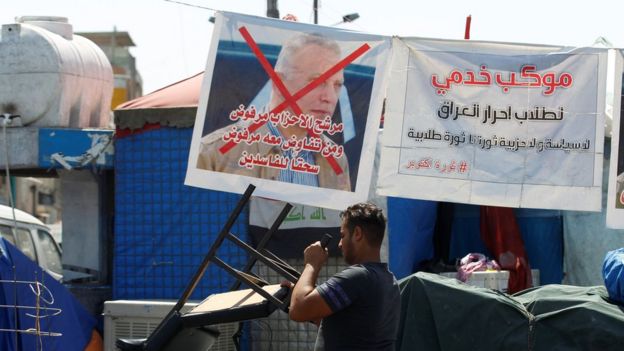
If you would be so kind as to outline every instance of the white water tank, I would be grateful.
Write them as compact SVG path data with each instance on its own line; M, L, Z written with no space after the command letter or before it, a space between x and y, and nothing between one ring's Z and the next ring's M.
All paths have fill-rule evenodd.
M55 17L25 16L16 19L16 23L3 25L0 40L0 114L7 113L21 115L22 124L39 127L67 127L71 128L108 127L110 119L110 106L113 89L113 74L111 65L103 51L91 41L83 37L73 34L73 29L65 17Z

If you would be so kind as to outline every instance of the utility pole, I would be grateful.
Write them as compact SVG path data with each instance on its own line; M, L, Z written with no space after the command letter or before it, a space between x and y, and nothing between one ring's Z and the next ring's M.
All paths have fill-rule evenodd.
M313 3L314 22L314 24L318 24L318 0L314 0Z
M277 0L267 0L267 17L275 18L279 18L279 12L277 2Z

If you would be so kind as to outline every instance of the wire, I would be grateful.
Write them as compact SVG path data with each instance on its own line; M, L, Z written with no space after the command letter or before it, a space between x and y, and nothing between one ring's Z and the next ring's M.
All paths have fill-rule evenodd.
M183 5L191 7L199 8L208 10L217 11L219 10L213 8L196 5L183 2L179 1L171 0L165 0L163 1L174 3Z
M343 19L344 13L341 14L340 12L330 6L327 6L326 2L321 3L321 1L319 0L319 2L317 10L319 14L336 16ZM366 31L366 29L354 21L348 23L355 27L362 31ZM309 1L305 0L299 0L299 2L304 3L311 8ZM325 26L336 26L345 22L341 21L340 22L330 25L325 24ZM310 17L313 17L313 13L311 13ZM325 11L326 8L329 11ZM322 26L323 24L318 23Z
M12 212L13 224L13 236L17 239L17 224L15 210L15 206L13 196L13 192L11 183L10 172L9 168L10 168L9 158L8 145L6 130L6 126L11 123L11 114L5 113L1 122L2 124L3 135L4 145L5 169L8 194L9 202Z
M13 284L13 297L14 303L13 301L14 306L17 306L17 301L18 303L17 296L18 296L17 291L17 284ZM12 261L11 263L13 276L13 281L17 281L16 269L15 265ZM19 350L18 345L19 340L17 331L14 335L14 340L15 350ZM16 307L14 310L14 325L17 326L18 324L18 310Z
M41 301L48 303L47 299L42 298L42 286L50 295L53 304L53 298L51 293L44 284L43 281L45 275L42 269L41 274L41 282L36 282L35 286L30 285L31 289L36 296L34 310L35 308L35 315L25 314L35 318L35 328L24 330L14 329L15 334L14 345L17 350L19 344L18 333L36 334L36 349L43 350L43 345L42 336L59 336L62 334L41 331L40 315L41 309ZM12 231L14 237L17 241L17 223L11 181L10 171L9 150L6 129L7 125L12 122L11 118L19 116L6 113L1 115L0 123L2 124L2 135L4 142L4 146L5 170L9 202L12 211L13 223ZM12 263L13 274L14 296L14 310L15 326L19 325L18 320L18 307L22 307L17 304L17 282L24 283L17 280L15 265ZM0 331L8 331L4 329Z

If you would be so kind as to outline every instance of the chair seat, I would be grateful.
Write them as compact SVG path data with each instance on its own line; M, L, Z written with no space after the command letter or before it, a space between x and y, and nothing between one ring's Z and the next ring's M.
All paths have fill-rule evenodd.
M144 350L144 346L145 344L146 338L139 338L136 339L132 338L120 338L116 340L116 347L122 351L140 351Z

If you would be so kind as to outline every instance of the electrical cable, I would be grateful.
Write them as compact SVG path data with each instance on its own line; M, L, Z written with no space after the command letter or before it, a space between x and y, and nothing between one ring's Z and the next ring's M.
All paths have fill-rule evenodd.
M204 9L215 11L220 11L218 10L213 8L196 5L179 1L171 0L165 0L163 1L174 3L192 7Z

